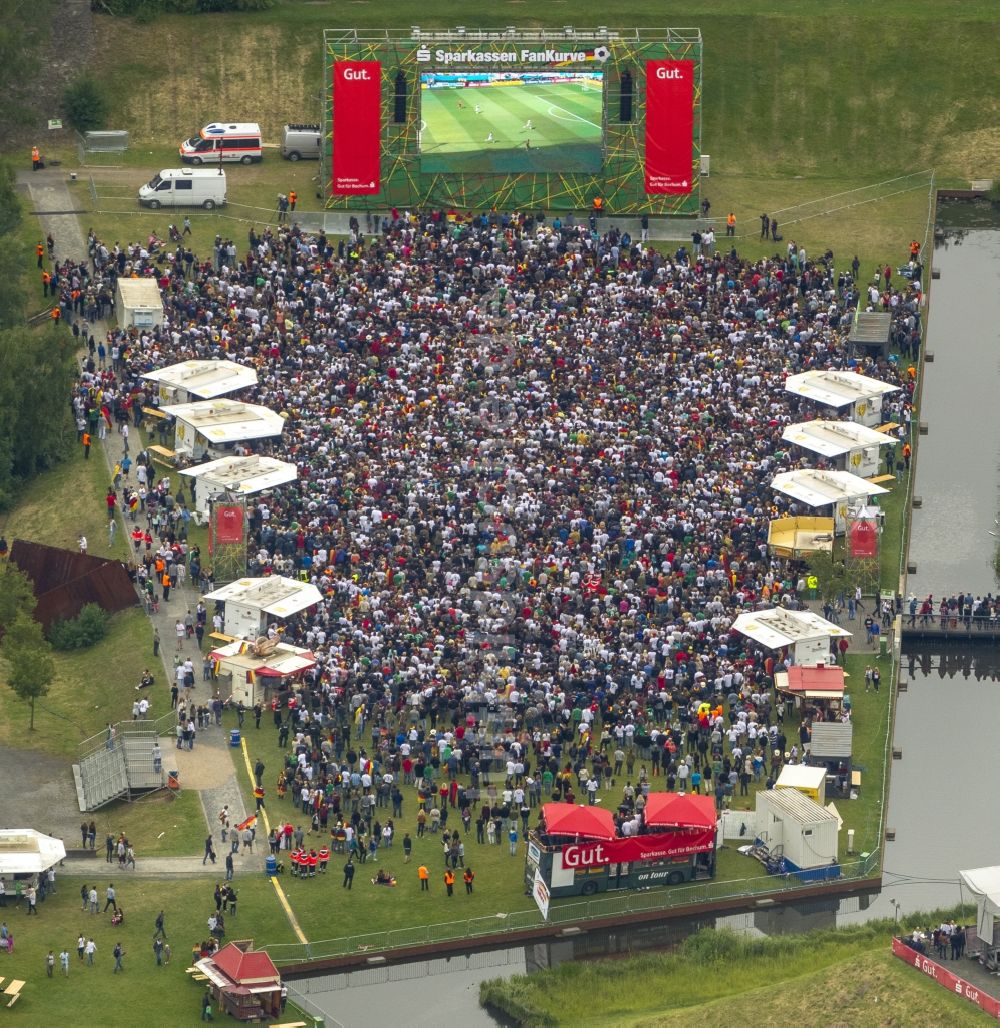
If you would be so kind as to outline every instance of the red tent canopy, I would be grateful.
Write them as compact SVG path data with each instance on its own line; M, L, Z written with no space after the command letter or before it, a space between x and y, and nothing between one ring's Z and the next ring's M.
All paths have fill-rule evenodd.
M548 803L543 805L542 810L547 834L580 836L589 839L612 840L617 837L616 827L611 812L600 807L582 806L566 803Z
M715 828L717 816L713 797L695 794L649 793L644 811L644 819L647 826L667 828Z

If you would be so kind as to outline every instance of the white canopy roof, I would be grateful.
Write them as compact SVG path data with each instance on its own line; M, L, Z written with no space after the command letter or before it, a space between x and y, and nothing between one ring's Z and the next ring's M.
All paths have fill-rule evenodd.
M225 457L182 470L180 474L199 479L204 476L207 482L218 485L221 490L228 490L249 495L297 480L298 472L295 464L257 455Z
M41 873L67 857L63 841L43 834L33 829L9 829L0 831L0 874L7 875Z
M851 637L852 633L808 610L792 611L781 607L766 610L741 613L733 623L732 628L769 649L781 649L803 640L825 637Z
M127 306L134 308L150 308L154 310L162 310L163 306L161 294L157 280L153 278L130 278L120 277L117 284L120 295Z
M812 507L822 507L852 499L886 493L887 490L847 471L810 469L806 468L779 473L771 481L772 488Z
M164 406L160 411L186 423L211 442L222 443L277 436L283 432L284 420L281 415L264 406L237 402L222 398Z
M888 445L894 444L894 440L872 428L850 421L814 420L790 425L782 433L783 440L828 457L836 457L862 447Z
M281 576L272 576L267 578L241 579L206 594L205 599L210 600L234 601L281 618L287 618L298 612L321 602L322 595L316 586Z
M165 367L141 376L145 379L165 385L183 389L192 395L206 400L255 385L259 382L256 370L229 360L198 360L192 359Z
M832 407L843 407L859 401L897 391L899 387L888 384L876 379L850 372L834 370L811 370L790 376L784 385L787 391Z
M974 895L978 908L977 935L991 945L993 938L993 920L1000 916L1000 865L969 870L963 870L959 872L962 881Z

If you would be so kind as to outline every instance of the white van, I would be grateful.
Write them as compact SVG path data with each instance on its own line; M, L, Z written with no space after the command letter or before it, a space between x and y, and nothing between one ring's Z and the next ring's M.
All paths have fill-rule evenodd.
M185 168L181 169L163 169L138 191L139 204L153 209L174 206L196 206L209 210L226 205L226 175L218 169Z
M319 159L321 148L321 132L319 124L288 124L283 127L281 150L282 156L290 161L295 162L301 159Z
M225 161L238 161L244 165L262 160L262 144L260 128L257 123L212 123L203 127L198 133L182 143L178 151L183 162L197 165L214 162Z

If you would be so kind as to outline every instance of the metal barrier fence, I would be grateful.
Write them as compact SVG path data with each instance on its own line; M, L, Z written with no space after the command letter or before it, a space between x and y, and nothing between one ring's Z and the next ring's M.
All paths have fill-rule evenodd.
M1000 633L1000 616L990 616L974 613L968 616L955 612L943 616L939 614L920 614L910 615L907 609L901 616L903 631L918 632L925 631L932 632L937 636L950 635L974 637L978 634Z
M125 736L174 737L177 720L176 712L171 711L157 718L137 721L121 721L114 723L115 733L115 745L121 747ZM108 748L108 732L106 728L99 733L79 743L78 748L78 759L81 759L101 749Z
M548 925L570 924L660 911L667 912L678 907L767 895L784 895L805 889L810 885L790 874L782 876L767 875L734 881L708 880L662 890L644 891L623 890L594 899L570 903L554 903L549 910ZM278 965L364 953L376 954L406 948L450 941L506 935L515 932L540 927L547 923L536 908L459 921L403 928L301 944L281 944L265 947L271 958ZM879 853L877 849L857 861L841 866L840 881L856 881L870 878L879 865Z

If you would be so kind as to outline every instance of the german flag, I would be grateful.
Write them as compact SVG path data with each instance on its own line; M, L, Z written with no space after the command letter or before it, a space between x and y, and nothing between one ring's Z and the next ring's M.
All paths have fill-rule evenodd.
M236 825L236 830L241 832L244 830L255 826L257 819L255 814L248 817L240 823Z

